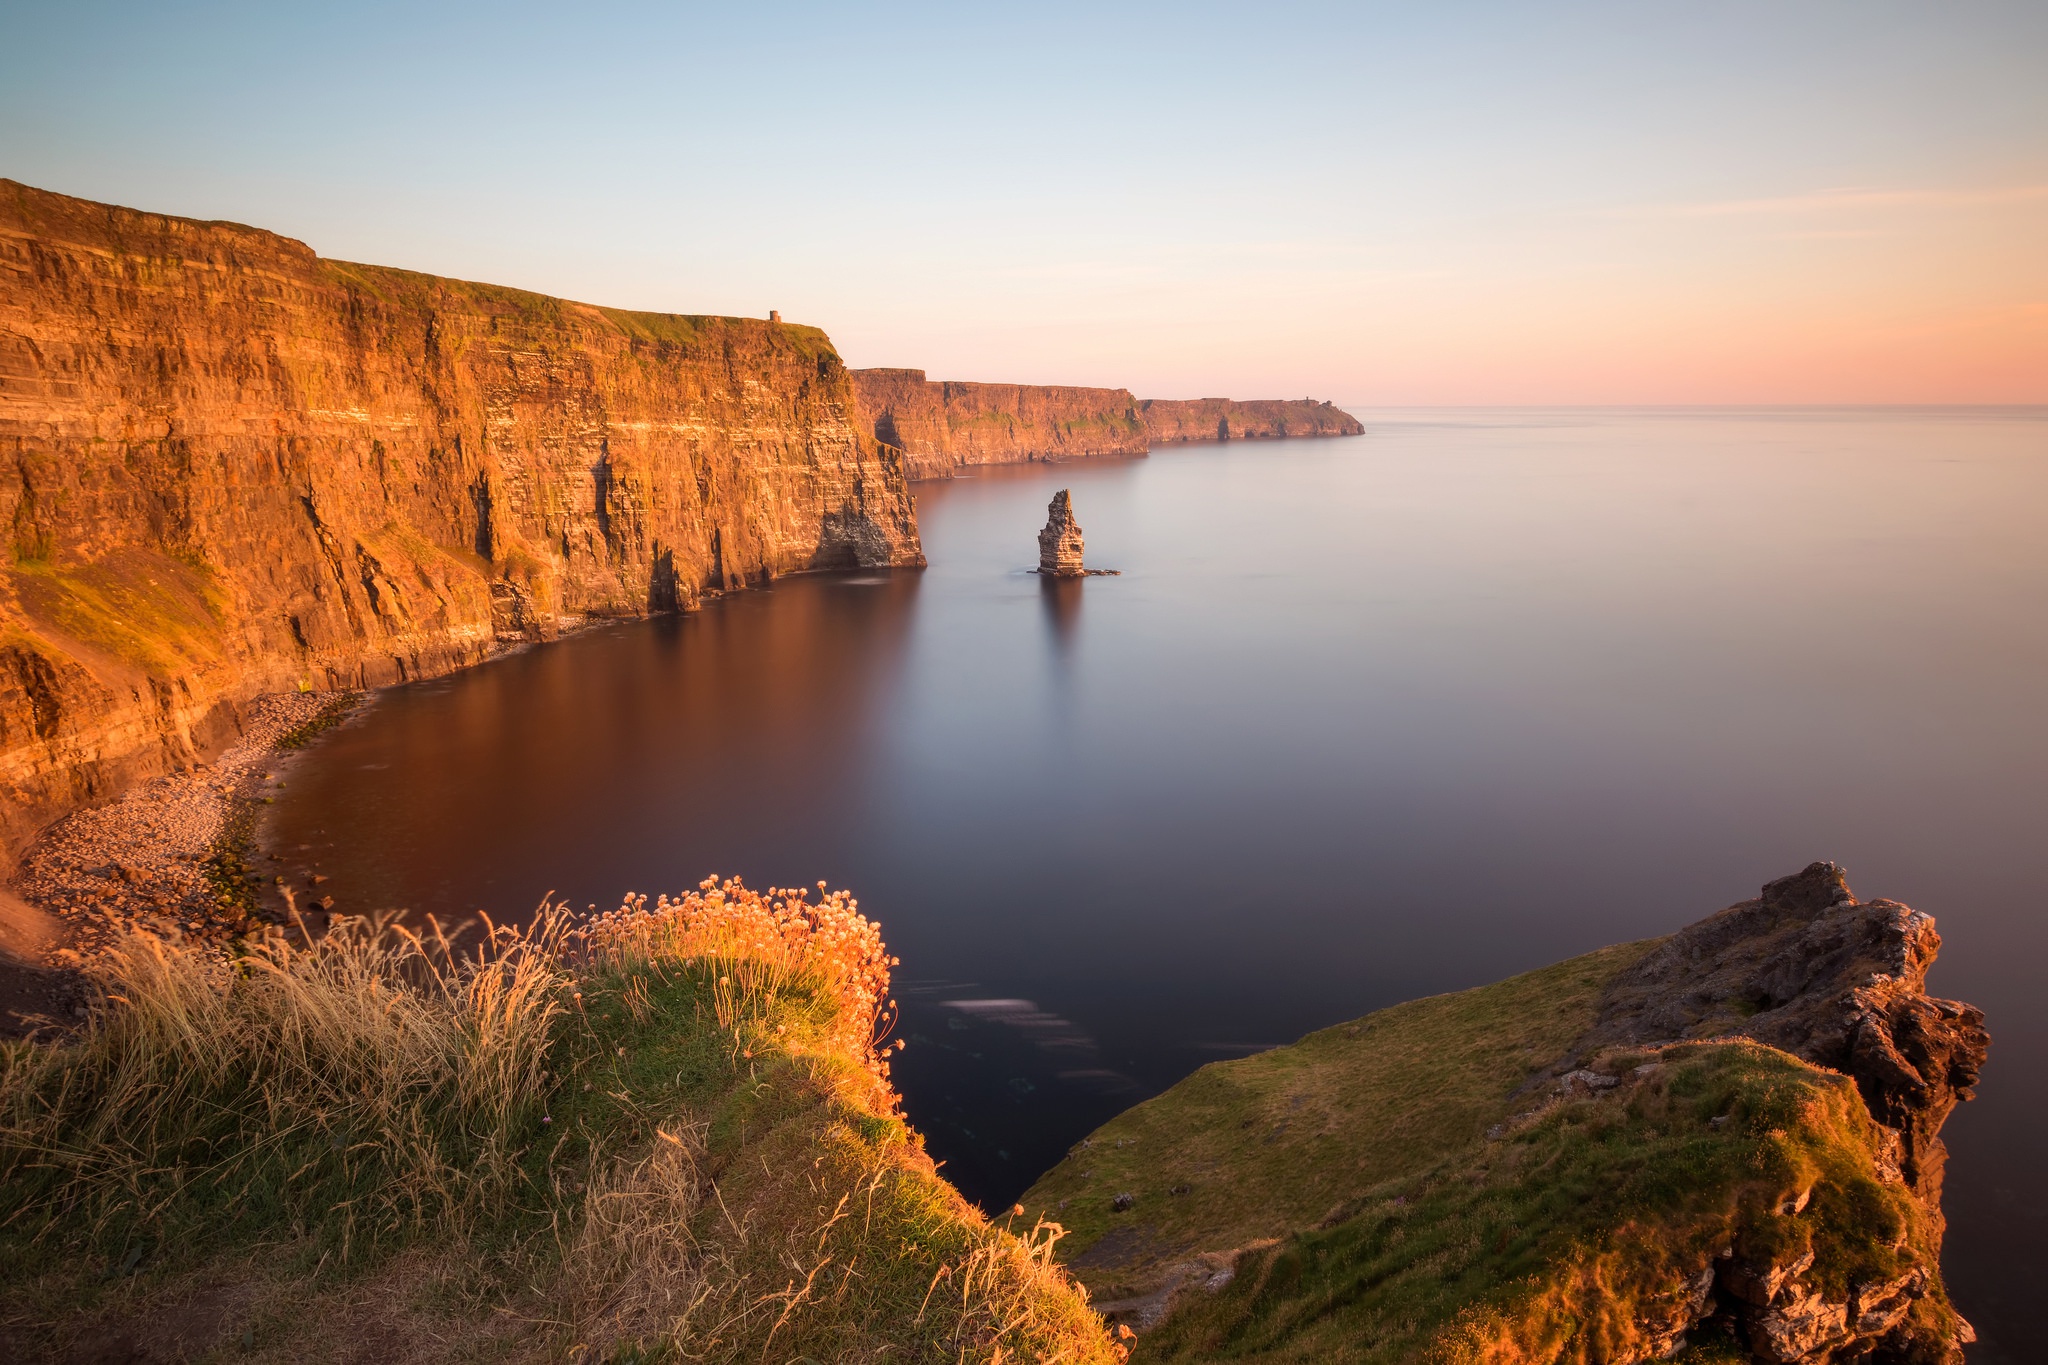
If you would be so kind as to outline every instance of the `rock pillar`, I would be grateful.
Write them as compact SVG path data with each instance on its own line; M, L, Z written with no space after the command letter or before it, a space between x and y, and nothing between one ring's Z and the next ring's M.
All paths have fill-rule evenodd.
M1062 489L1054 496L1049 505L1048 523L1038 534L1040 552L1039 569L1040 574L1063 577L1084 575L1082 530L1074 520L1069 490Z

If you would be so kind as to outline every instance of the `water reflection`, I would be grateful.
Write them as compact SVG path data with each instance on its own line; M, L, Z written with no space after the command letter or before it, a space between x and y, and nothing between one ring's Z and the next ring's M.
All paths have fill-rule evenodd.
M1086 579L1040 575L1038 579L1048 636L1057 657L1065 658L1070 656L1079 625Z
M319 761L297 773L267 837L323 870L341 911L398 907L448 918L482 910L500 918L525 915L551 891L577 904L613 904L625 890L670 891L693 885L706 874L760 867L797 832L834 824L871 760L887 694L897 684L920 577L904 572L849 578L797 578L713 604L698 614L606 628L556 647L534 649L429 685L385 692L367 713L322 744ZM835 861L828 839L813 850L820 870Z

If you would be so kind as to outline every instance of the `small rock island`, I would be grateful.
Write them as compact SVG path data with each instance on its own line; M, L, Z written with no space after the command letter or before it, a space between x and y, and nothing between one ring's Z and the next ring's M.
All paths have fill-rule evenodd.
M1040 553L1038 573L1058 577L1080 577L1087 573L1083 561L1084 542L1081 528L1074 518L1070 490L1062 489L1056 493L1049 504L1047 525L1037 534Z
M1090 576L1120 576L1120 569L1086 569L1083 560L1084 543L1081 529L1074 518L1070 490L1061 489L1049 503L1047 524L1038 534L1040 558L1036 572L1044 577L1075 578Z

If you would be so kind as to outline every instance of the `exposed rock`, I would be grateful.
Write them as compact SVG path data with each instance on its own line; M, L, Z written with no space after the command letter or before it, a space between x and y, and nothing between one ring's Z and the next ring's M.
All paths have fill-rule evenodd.
M260 693L361 687L438 674L588 619L685 609L703 595L799 570L922 563L901 461L860 428L849 374L821 330L760 320L635 313L396 270L323 260L300 242L235 224L199 222L101 205L0 181L0 522L13 531L0 603L0 867L17 857L23 838L61 813L216 752L238 733L241 705Z
M1932 1208L1938 1207L1945 1150L1937 1133L1957 1103L1970 1099L1990 1046L1981 1009L1925 995L1925 977L1941 946L1933 917L1890 900L1857 901L1836 864L1816 862L1799 873L1767 884L1757 899L1737 904L1676 934L1609 985L1599 1021L1574 1050L1582 1056L1606 1046L1720 1036L1750 1037L1853 1077L1873 1117L1897 1135L1898 1175Z
M1927 996L1924 981L1941 945L1933 917L1894 901L1857 901L1839 865L1818 861L1794 875L1767 883L1755 900L1739 903L1681 931L1614 978L1605 992L1598 1021L1573 1049L1574 1060L1612 1047L1714 1037L1748 1037L1851 1077L1880 1134L1874 1160L1877 1178L1905 1185L1922 1204L1937 1254L1943 1226L1939 1197L1946 1152L1938 1133L1955 1104L1971 1098L1990 1045L1983 1015L1975 1006ZM1799 1280L1815 1259L1808 1249L1790 1261L1756 1263L1737 1256L1724 1265L1718 1282L1757 1359L1777 1365L1824 1360L1846 1349L1880 1360L1957 1361L1970 1329L1956 1318L1953 1332L1911 1329L1905 1320L1932 1283L1925 1268L1855 1290L1848 1302L1832 1301ZM1788 1219L1805 1212L1812 1191L1790 1192L1776 1211Z
M1060 577L1076 577L1084 575L1082 530L1074 518L1069 490L1062 489L1054 495L1049 505L1048 523L1038 534L1040 554L1038 572L1045 575Z
M1832 864L1817 864L1663 941L1604 950L1609 966L1590 958L1471 992L1397 1007L1245 1061L1215 1064L1107 1125L1093 1139L1094 1189L1132 1190L1145 1219L1077 1200L1063 1217L1074 1234L1071 1266L1162 1360L1210 1360L1227 1344L1254 1340L1306 1358L1340 1318L1364 1340L1404 1332L1414 1295L1439 1292L1455 1326L1415 1346L1414 1358L1603 1359L1614 1365L1671 1357L1693 1344L1772 1365L1958 1365L1971 1332L1940 1289L1939 1123L1975 1082L1987 1045L1979 1012L1921 992L1939 942L1930 918L1888 901L1857 902ZM1480 1103L1450 1063L1422 1090L1407 1083L1413 1060L1484 1054L1560 1060L1498 1081L1501 1109ZM1282 1242L1234 1264L1221 1292L1191 1293L1202 1250L1279 1232ZM1558 1179L1571 1181L1573 1212L1549 1224L1521 1216L1486 1233L1485 1210L1534 1205ZM1303 1089L1322 1093L1334 1112L1307 1120L1284 1169L1266 1151ZM1483 1230L1429 1272L1402 1258L1401 1238L1423 1242L1448 1227ZM1516 1292L1480 1307L1462 1297L1485 1262L1519 1266ZM1023 1199L1050 1209L1079 1187L1064 1162ZM1408 1136L1451 1114L1426 1164L1409 1160ZM1143 1163L1120 1163L1106 1149L1140 1133L1160 1139ZM1630 1163L1591 1157L1577 1134ZM1146 1203L1150 1189L1191 1193Z
M1735 1297L1757 1307L1769 1306L1788 1283L1811 1267L1815 1258L1810 1249L1784 1265L1766 1264L1759 1266L1733 1260L1720 1276L1722 1287Z
M1811 1359L1850 1340L1847 1305L1829 1301L1817 1292L1795 1284L1772 1306L1747 1318L1748 1339L1756 1358L1772 1365L1789 1365Z

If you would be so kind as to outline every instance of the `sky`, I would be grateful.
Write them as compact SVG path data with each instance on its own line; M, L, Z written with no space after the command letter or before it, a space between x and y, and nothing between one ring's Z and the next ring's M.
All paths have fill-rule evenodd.
M141 4L0 0L0 176L102 201L271 228L334 256L505 284L626 308L783 317L827 328L849 364L923 367L935 378L1124 386L1145 397L1316 395L1359 406L1494 404L2048 403L2048 3L1800 2L1243 5Z

